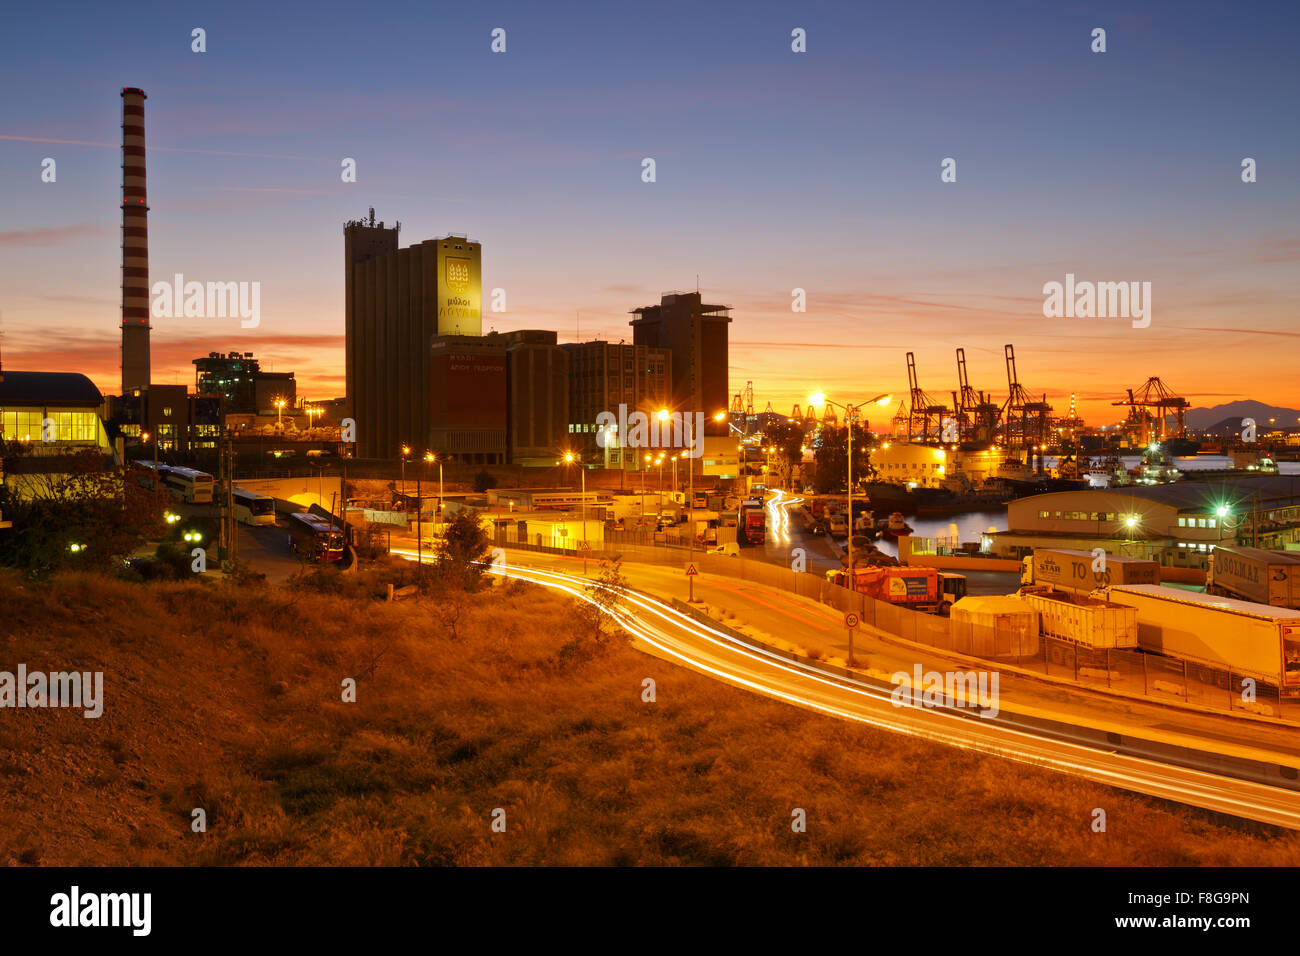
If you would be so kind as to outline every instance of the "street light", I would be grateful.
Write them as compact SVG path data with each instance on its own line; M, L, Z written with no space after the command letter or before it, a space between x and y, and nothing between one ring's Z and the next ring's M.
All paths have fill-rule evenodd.
M585 504L585 470L579 461L578 466L581 478L581 509L583 529L583 574L587 574L587 555L589 548L588 543ZM574 453L570 451L565 453L565 462L572 464L576 459Z
M404 478L406 460L409 455L411 450L409 446L404 444L401 449L401 479L403 502L403 507L407 507L406 497L405 476Z
M285 399L281 398L277 398L274 403L277 410L277 427L282 426L282 410L286 403Z
M441 520L444 494L443 493L443 460L430 451L426 450L424 460L428 463L437 462L439 467L439 501L437 514Z
M854 575L852 540L854 528L854 519L852 507L853 494L852 481L852 435L853 415L862 405L873 404L884 406L892 402L892 393L884 393L859 405L841 405L827 399L823 393L819 392L809 397L809 405L819 408L827 404L844 409L845 413L847 440L847 497L848 505L846 551L847 569L852 589L856 591L856 579Z

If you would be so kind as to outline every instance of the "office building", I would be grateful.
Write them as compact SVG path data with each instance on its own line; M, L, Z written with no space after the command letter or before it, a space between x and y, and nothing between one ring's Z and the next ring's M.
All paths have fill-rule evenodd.
M728 330L731 319L729 306L704 304L699 292L685 293L676 292L662 295L660 305L641 307L631 311L638 317L630 321L635 345L669 350L672 355L672 409L685 413L704 413L706 435L726 435L727 423L714 421L714 414L728 409L730 400Z
M617 415L621 404L630 412L640 411L650 414L673 405L673 356L669 349L637 345L594 341L582 343L569 343L561 346L569 355L569 417L567 437L572 446L587 455L600 455L605 467L638 467L639 458L635 450L622 448L618 442L619 435L603 449L597 441L597 416L606 411Z
M296 405L296 381L293 372L264 372L251 352L212 353L206 357L192 360L196 368L195 389L197 393L207 395L218 394L223 397L225 412L233 414L275 413L278 401L283 401L285 410Z

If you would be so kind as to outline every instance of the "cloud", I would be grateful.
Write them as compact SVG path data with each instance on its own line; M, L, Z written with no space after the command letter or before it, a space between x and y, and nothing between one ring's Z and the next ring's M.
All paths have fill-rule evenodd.
M70 226L28 230L20 230L0 232L0 246L13 247L52 246L87 238L98 238L115 233L118 227L105 224L86 223Z
M169 152L254 158L283 159L312 162L326 162L335 163L337 159L284 154L271 154L192 148L170 147L146 144L147 152ZM39 137L31 137L0 134L0 140L86 146L117 149L121 149L121 143L59 139Z

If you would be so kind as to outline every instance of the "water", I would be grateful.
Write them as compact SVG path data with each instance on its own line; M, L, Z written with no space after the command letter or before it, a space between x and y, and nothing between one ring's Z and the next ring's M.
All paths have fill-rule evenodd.
M915 537L948 538L952 536L952 525L956 525L959 542L979 541L981 534L991 529L1000 531L1008 529L1008 511L1004 508L939 517L923 518L912 516L907 519L913 530L911 534ZM897 558L897 543L893 540L882 538L874 544L885 553Z
M991 529L1000 531L1008 529L1008 511L1004 508L941 517L925 518L910 516L907 523L913 527L912 535L916 537L939 538L952 538L952 525L956 525L958 542L980 541L981 534ZM1205 455L1173 458L1175 466L1192 480L1196 471L1231 468L1231 460L1228 456ZM1300 462L1279 461L1279 474L1300 476ZM897 558L897 545L895 541L881 538L875 545L882 551ZM1126 468L1135 468L1141 461L1141 455L1120 457ZM1056 461L1049 456L1045 463L1050 467L1055 467Z
M1177 469L1184 472L1191 472L1209 470L1220 470L1232 468L1232 461L1230 457L1221 455L1174 456L1173 463ZM1283 461L1278 463L1278 473L1285 475L1300 475L1300 461ZM1119 459L1126 469L1133 469L1139 466L1142 460L1141 455L1124 455ZM1058 467L1059 459L1053 456L1045 456L1044 463L1048 468ZM1095 466L1101 459L1093 455L1092 462Z

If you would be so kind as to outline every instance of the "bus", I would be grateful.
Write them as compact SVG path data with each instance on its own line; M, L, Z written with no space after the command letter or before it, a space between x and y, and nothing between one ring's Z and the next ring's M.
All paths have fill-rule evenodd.
M169 466L162 479L170 493L176 498L187 503L212 503L214 495L214 479L210 474L185 467Z
M254 526L275 524L275 498L235 486L233 490L234 513L237 521Z
M159 482L163 482L165 487L166 477L170 466L143 459L137 459L132 462L132 474L137 484L147 489L154 490L158 487Z
M335 562L344 558L344 538L342 529L335 519L323 517L307 512L295 512L288 515L287 520L289 531L288 539L291 547L300 558L315 562Z

